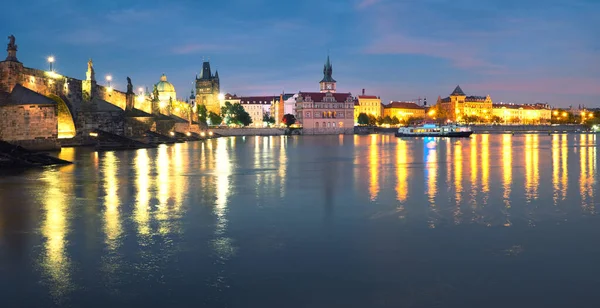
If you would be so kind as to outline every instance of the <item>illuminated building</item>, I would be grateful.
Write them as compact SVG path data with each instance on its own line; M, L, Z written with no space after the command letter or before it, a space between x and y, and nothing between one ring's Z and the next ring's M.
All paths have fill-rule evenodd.
M489 95L485 96L467 96L458 85L448 97L444 98L438 97L437 104L440 104L441 108L445 110L448 116L448 119L454 121L460 121L469 116L476 116L483 120L491 120L492 112L492 101Z
M279 96L253 96L251 97L239 97L238 99L240 103L244 109L250 116L252 120L251 126L262 127L266 125L263 121L264 114L269 114L270 116L271 107L274 103L274 102L279 100ZM228 101L227 99L224 101Z
M218 71L216 71L214 75L212 75L210 66L210 62L203 62L203 68L198 77L196 77L196 96L195 103L198 105L205 105L208 112L213 112L220 115L221 107L221 103L219 99L220 88L220 84Z
M158 93L158 98L161 104L167 104L171 101L173 102L177 100L176 93L174 86L169 82L168 83L167 78L165 74L162 74L160 80L156 85L156 86Z
M298 122L302 125L304 134L328 134L353 133L354 125L354 99L351 93L336 93L336 82L332 77L332 67L328 56L324 69L324 77L320 82L320 92L300 92L296 100L296 117Z
M368 115L371 115L377 118L382 116L382 106L380 97L371 95L365 95L365 91L363 88L362 95L358 95L358 103L356 108L354 112L355 122L356 122L360 113L364 113Z
M535 124L546 123L550 121L552 113L551 109L540 106L527 105L505 104L493 104L493 116L500 118L503 123L524 124Z
M425 108L416 104L412 102L390 102L392 103L383 106L383 117L390 116L391 118L396 117L401 121L405 121L410 118L425 118Z

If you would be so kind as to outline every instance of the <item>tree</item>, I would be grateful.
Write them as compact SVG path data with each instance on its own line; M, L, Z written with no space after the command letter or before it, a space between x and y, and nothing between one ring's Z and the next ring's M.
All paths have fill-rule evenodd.
M392 117L392 121L391 123L392 125L396 125L400 124L400 121L397 116L393 116L395 117Z
M386 116L382 119L382 123L385 124L392 124L392 118L388 115Z
M422 117L413 117L411 116L406 119L406 124L409 125L413 125L423 121L425 119Z
M198 119L199 122L205 124L207 123L207 116L208 114L206 106L202 104L203 105L197 105L197 109Z
M209 112L207 116L209 121L210 121L211 125L219 125L221 124L223 120L221 116L211 111L212 112Z
M360 113L357 120L359 125L368 125L370 121L369 116L365 113Z
M502 118L498 116L492 116L491 121L493 123L499 123L503 122Z
M445 123L450 117L449 111L440 104L438 102L430 111L432 115L431 116L437 120L437 122L441 123Z
M367 123L371 126L375 126L377 123L377 118L374 116L370 114L368 115L369 119L369 123Z
M584 122L584 126L589 129L591 129L593 126L600 125L600 118L596 117L588 119Z
M244 110L243 106L239 103L231 104L228 100L221 108L221 115L224 119L227 124L234 124L243 126L247 126L252 123L252 119L248 113Z
M275 121L274 117L270 116L269 113L265 112L264 114L263 112L263 122L268 123L266 124L271 125L275 123Z
M379 116L380 117L377 117L376 121L377 125L382 125L383 123L383 117Z
M292 114L285 114L283 117L282 121L288 128L292 125L296 123L296 119L294 115Z

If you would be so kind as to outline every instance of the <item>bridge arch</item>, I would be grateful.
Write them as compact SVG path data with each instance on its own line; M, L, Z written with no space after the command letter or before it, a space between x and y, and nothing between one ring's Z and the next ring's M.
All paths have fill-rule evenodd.
M76 131L73 117L71 112L68 106L62 98L53 94L48 95L48 97L56 102L58 107L58 113L57 117L58 125L58 139L66 139L75 137Z

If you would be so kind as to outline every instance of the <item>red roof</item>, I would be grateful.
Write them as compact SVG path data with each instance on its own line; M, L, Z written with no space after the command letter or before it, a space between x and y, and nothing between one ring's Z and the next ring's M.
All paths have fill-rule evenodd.
M323 102L323 100L327 93L313 92L300 92L299 95L303 97L306 101L306 97L310 96L311 100L314 102ZM352 97L350 93L331 93L337 102L344 102L346 101L348 97Z
M252 96L248 97L239 97L241 105L242 104L271 104L274 100L279 101L279 96Z
M361 95L357 97L360 99L379 99L379 97L372 95Z
M422 106L417 105L416 103L410 102L396 102L394 101L387 105L384 105L384 108L390 108L409 109L424 109L424 107Z

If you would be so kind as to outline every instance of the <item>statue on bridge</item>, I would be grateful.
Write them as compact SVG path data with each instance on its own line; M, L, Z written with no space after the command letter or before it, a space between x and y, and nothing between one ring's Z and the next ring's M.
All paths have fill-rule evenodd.
M159 93L156 85L154 85L153 90L153 100L158 101L159 97Z
M133 89L132 83L130 77L127 77L127 94L134 94Z
M86 73L86 76L87 80L95 80L95 73L94 71L92 59L90 57L90 60L88 62L88 69Z
M9 42L7 46L7 50L8 54L6 60L7 61L13 61L18 62L17 57L16 59L17 46L15 43L15 39L14 35L10 34L12 35L8 36Z
M15 50L17 49L17 45L15 43L15 39L14 35L10 35L9 37L8 35L9 43L7 49L15 49Z

